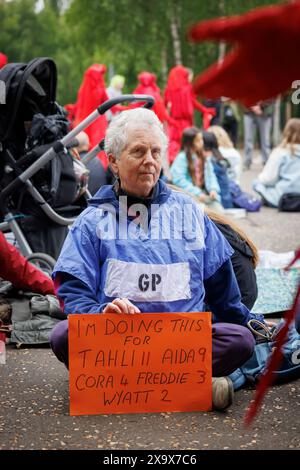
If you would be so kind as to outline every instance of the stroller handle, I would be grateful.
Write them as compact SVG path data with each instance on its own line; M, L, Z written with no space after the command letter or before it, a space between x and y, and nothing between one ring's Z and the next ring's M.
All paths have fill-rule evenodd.
M23 186L26 182L29 179L55 157L59 152L64 151L64 148L73 143L79 132L83 130L98 118L100 114L104 113L113 106L119 103L125 102L142 101L146 102L145 107L150 108L153 106L155 101L153 97L148 95L121 95L118 97L112 98L101 105L97 108L88 116L65 136L60 140L56 142L36 161L29 166L24 172L20 174L5 188L0 193L0 206L6 207L5 202L9 195L13 193Z
M149 95L142 95L128 94L126 95L121 95L117 97L112 98L102 104L97 108L99 113L99 114L103 114L112 107L117 104L119 104L125 102L144 101L146 102L144 106L142 106L149 109L153 107L155 101L153 97Z

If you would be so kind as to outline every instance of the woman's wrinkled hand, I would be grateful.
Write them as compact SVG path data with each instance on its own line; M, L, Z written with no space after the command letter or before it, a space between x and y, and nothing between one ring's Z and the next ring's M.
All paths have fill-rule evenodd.
M141 313L139 309L131 302L126 298L116 298L111 302L107 304L103 311L103 313L128 314L130 314Z

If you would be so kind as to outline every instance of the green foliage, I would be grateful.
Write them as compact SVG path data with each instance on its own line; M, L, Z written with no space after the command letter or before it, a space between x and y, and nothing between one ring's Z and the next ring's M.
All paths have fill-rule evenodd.
M35 0L14 0L10 2L6 2L2 0L0 4L0 12L1 48L8 56L11 62L16 62L29 61L34 57L47 55L52 56L59 46L57 35L51 32L56 32L56 18L53 10L47 6L37 15L35 11Z
M136 86L138 73L145 69L156 73L161 87L165 87L166 73L174 64L174 44L171 32L171 24L175 21L177 27L182 60L183 64L192 68L198 74L218 58L218 43L191 44L186 39L186 33L190 25L202 20L224 15L240 14L256 7L279 2L275 0L96 0L69 0L69 8L63 10L67 0L44 0L44 9L38 12L35 8L36 0L0 0L0 29L1 33L0 50L7 54L11 62L28 61L37 56L51 56L58 66L58 101L62 103L74 102L85 69L93 63L105 63L111 72L118 73L126 76L126 87L124 91L129 92Z

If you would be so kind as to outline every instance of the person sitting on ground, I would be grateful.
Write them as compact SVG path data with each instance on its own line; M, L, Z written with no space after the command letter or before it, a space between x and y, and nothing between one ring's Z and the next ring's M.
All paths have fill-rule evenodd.
M211 163L220 188L220 195L221 203L224 209L229 209L233 207L232 198L230 190L230 184L227 172L230 164L223 156L219 149L217 139L213 132L203 131L202 133L206 158L210 158Z
M204 147L203 134L200 129L193 127L183 130L181 149L170 169L173 184L197 197L202 204L210 205L211 209L217 211L222 211L222 207L220 203L220 187L217 180L210 157L207 156Z
M233 402L233 386L227 376L252 356L255 340L246 325L251 318L258 318L263 322L263 316L253 314L242 304L240 292L230 258L234 252L223 235L203 212L199 204L189 195L171 189L159 178L162 160L167 149L167 139L159 120L153 112L143 107L123 112L111 122L105 137L105 150L117 181L113 186L103 186L90 201L90 205L76 220L70 231L53 272L57 292L66 314L81 313L99 314L103 313L128 314L154 312L202 312L206 301L213 314L212 337L213 403L215 408L224 409ZM51 337L51 346L58 359L68 367L68 321L62 321L53 330ZM161 280L153 291L139 288L139 278L146 266L148 275L155 273ZM167 224L172 224L179 232L170 231L169 237L164 236ZM125 238L121 229L124 219L128 234ZM160 228L160 237L154 239L152 228L157 234L157 223ZM139 202L139 212L133 207Z
M258 179L253 182L253 188L262 198L264 204L271 207L278 207L281 198L284 194L293 193L300 193L300 118L292 118L287 122L283 132L283 139L279 146L272 151L268 160L262 172L258 175Z
M208 128L208 132L212 132L215 136L217 140L219 149L224 158L230 163L227 172L229 179L234 181L238 184L240 184L241 164L242 161L240 153L235 149L231 140L229 136L225 130L220 126L212 126Z
M213 212L206 205L205 212L218 228L229 243L234 251L231 260L235 274L241 294L242 303L250 310L253 308L258 296L258 289L255 271L259 257L257 248L249 237L238 226L228 219L222 214Z

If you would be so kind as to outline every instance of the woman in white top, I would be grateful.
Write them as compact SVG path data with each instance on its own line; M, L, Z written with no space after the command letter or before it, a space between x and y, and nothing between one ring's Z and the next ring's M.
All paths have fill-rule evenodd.
M292 193L300 193L300 119L296 118L292 118L287 123L283 132L283 139L280 145L272 151L265 165L263 170L259 175L257 180L253 182L253 189L260 194L267 205L274 207L278 207L280 199L283 194Z
M241 156L239 152L235 149L231 140L227 133L222 127L218 126L212 126L208 128L208 131L213 133L216 138L218 143L219 149L222 155L230 164L230 166L227 171L228 177L232 180L239 184L241 169Z

